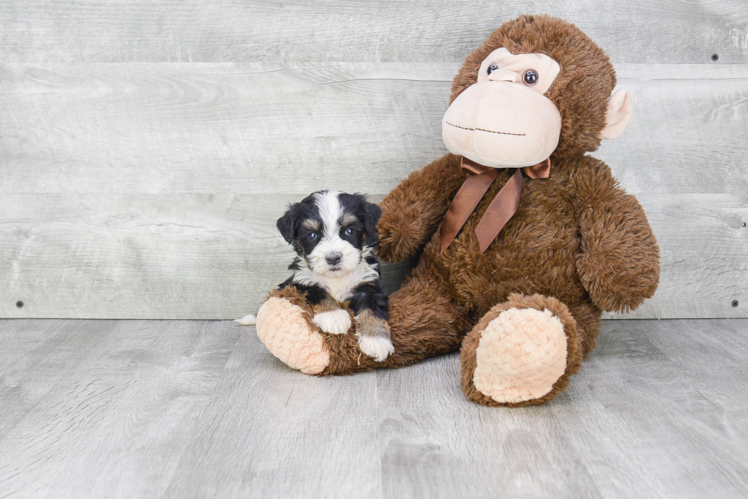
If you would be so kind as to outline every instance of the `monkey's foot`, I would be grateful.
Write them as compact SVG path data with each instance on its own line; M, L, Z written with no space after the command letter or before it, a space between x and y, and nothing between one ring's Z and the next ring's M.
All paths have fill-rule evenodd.
M468 398L479 403L494 406L519 406L544 403L565 389L570 376L578 370L582 360L582 351L576 329L576 322L566 306L556 299L537 295L527 297L520 294L512 294L507 302L497 305L488 312L465 339L462 350L462 386Z
M314 375L321 374L328 365L330 356L324 345L323 337L315 327L309 321L309 314L303 307L303 297L283 296L271 296L260 308L257 315L256 329L259 338L271 353L288 366L304 373Z
M293 287L287 287L282 290L273 290L258 312L256 325L258 337L273 355L290 367L310 375L339 375L367 371L383 365L360 348L357 335L343 333L341 328L332 333L325 333L315 323L314 318L319 319L325 307L312 307L301 293ZM336 310L345 313L351 321L348 308Z

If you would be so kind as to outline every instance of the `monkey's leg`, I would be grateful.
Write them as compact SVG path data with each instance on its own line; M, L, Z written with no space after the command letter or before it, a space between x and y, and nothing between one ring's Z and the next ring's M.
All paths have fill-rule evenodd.
M358 340L352 330L343 335L333 335L322 333L311 321L315 311L298 292L291 288L271 292L270 297L260 309L257 316L257 333L261 340L272 353L287 365L308 374L321 375L344 374L366 371L380 367L399 367L414 363L428 357L457 350L465 334L471 326L457 306L452 303L444 289L419 266L396 293L390 296L389 323L394 352L384 362L378 362L363 353L358 346Z
M472 326L466 319L458 307L450 300L447 292L427 270L423 262L412 273L399 290L389 297L389 316L390 336L395 351L382 362L377 362L362 353L355 335L325 336L325 346L330 354L330 361L323 374L344 374L368 370L381 367L400 367L415 363L425 358L457 350L460 346L464 336Z
M543 403L553 398L566 388L570 376L580 368L583 357L583 350L576 322L566 305L554 298L540 295L527 296L513 293L506 302L494 306L478 323L463 341L461 354L463 391L470 400L490 406L520 406Z
M383 367L400 367L412 364L429 357L455 351L459 348L465 335L470 329L472 325L461 310L450 298L444 286L426 270L427 266L422 262L409 276L398 291L389 297L389 321L391 340L395 351L383 363L376 365Z

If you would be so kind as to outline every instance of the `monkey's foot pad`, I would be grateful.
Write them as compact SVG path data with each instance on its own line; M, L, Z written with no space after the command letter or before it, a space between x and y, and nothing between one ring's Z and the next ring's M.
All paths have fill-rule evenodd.
M498 317L491 321L483 331L476 352L476 367L473 378L474 388L499 403L517 403L541 398L550 392L557 381L564 375L567 358L567 341L562 322L548 310L524 309L511 308L501 313Z
M259 308L256 326L258 336L270 352L288 366L307 374L315 375L321 373L329 363L329 354L324 347L322 335L311 326L302 308L294 304L287 299L278 297L271 297Z

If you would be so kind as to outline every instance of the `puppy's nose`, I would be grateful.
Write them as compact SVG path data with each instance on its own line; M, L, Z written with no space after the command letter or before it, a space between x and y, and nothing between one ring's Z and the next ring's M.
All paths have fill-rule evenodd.
M340 263L342 257L340 253L335 253L333 254L328 254L326 257L326 261L330 266L334 266Z

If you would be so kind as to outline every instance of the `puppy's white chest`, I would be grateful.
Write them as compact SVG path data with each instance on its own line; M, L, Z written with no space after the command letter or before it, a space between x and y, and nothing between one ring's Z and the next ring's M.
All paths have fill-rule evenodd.
M325 287L330 295L338 302L343 302L350 298L352 290L358 283L354 282L350 275L345 277L337 279L335 278L329 278L326 280Z

